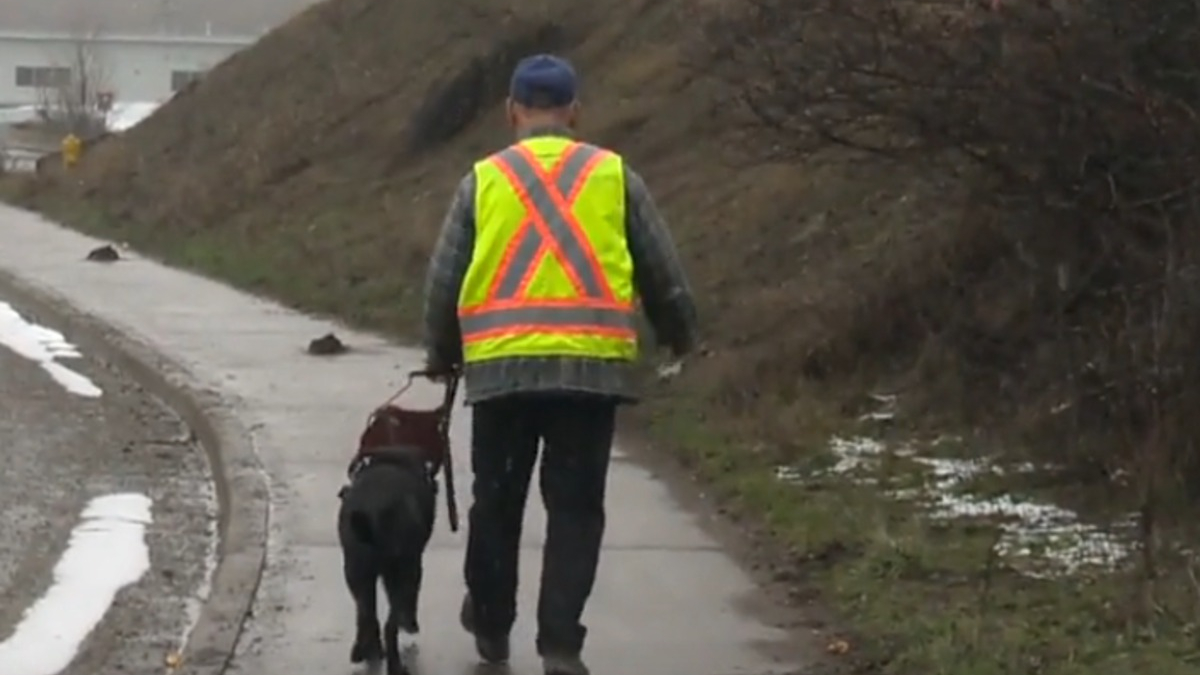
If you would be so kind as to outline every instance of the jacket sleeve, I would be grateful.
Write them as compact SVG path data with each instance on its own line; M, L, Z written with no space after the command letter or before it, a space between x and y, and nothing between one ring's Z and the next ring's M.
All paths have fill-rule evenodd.
M680 357L692 352L698 344L698 324L694 297L671 235L643 179L633 170L626 168L626 231L628 245L633 262L635 283L647 317L654 330L658 345L669 347L676 357Z
M457 305L461 287L472 257L475 237L474 210L474 175L470 172L459 184L442 225L440 234L431 256L424 289L423 336L427 367L438 370L461 365L463 357L461 333L457 313Z

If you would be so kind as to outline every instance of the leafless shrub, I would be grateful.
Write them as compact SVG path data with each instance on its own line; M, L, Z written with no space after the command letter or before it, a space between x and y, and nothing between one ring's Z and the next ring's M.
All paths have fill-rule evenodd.
M776 156L804 157L833 145L907 162L964 166L974 185L977 204L1006 214L991 235L1002 243L987 266L1005 266L1012 286L1024 289L1024 310L998 327L962 319L962 308L947 307L929 328L976 366L1018 373L1028 381L1063 391L1075 436L1085 422L1095 434L1117 437L1112 456L1096 457L1096 448L1077 450L1073 460L1134 469L1149 551L1162 493L1200 479L1200 427L1189 420L1200 401L1200 179L1200 12L1191 0L1065 0L1061 3L1015 0L973 6L958 0L750 0L732 5L706 28L707 64L729 93L726 118L754 132ZM1005 343L1002 357L983 364L969 342Z
M104 133L107 128L107 115L103 104L105 95L109 93L109 75L106 64L97 47L95 35L81 34L74 37L60 67L69 76L38 84L39 106L45 123L55 132L72 133L83 138L88 138Z

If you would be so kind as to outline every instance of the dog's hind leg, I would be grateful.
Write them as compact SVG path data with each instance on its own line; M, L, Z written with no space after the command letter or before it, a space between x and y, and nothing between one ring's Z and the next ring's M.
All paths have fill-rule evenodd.
M384 656L378 617L377 602L378 569L368 551L358 550L356 556L346 552L344 559L344 571L347 584L356 604L356 638L351 651L350 660L356 664L366 662L376 663L382 660Z
M421 575L421 561L419 557L414 560L408 560L401 564L393 566L389 565L383 575L384 585L388 595L389 609L388 617L384 625L384 636L388 675L406 675L408 671L402 661L399 646L399 634L401 630L411 635L419 631L416 612Z
M399 607L401 611L399 623L399 627L406 632L413 635L419 633L418 613L419 595L422 582L422 561L420 557L416 557L411 564L405 567L407 573L401 581L400 602Z

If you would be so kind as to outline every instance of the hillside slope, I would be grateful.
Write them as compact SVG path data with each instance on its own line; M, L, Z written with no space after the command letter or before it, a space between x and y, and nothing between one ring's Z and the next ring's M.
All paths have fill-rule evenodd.
M1022 310L1003 270L989 267L988 240L960 226L964 194L956 181L831 155L803 164L746 159L760 140L729 127L720 105L731 93L703 76L697 0L520 1L331 0L314 7L224 64L139 126L94 148L78 170L18 185L14 197L74 225L302 307L411 338L426 261L451 191L472 160L508 142L500 107L515 59L533 51L554 50L572 57L583 77L586 137L622 152L646 178L670 222L699 296L709 350L668 387L650 384L651 400L635 414L654 443L670 449L726 497L749 531L762 523L786 553L767 555L768 566L800 601L831 600L868 639L863 664L899 673L1008 673L1033 650L1047 663L1077 653L1076 641L1092 643L1092 664L1104 664L1122 638L1087 618L1107 612L1123 587L1091 584L1077 596L1012 575L993 576L992 528L930 531L912 511L852 484L803 491L776 479L777 465L823 462L830 433L851 429L878 387L898 390L916 413L925 401L947 401L943 418L992 403L996 380L956 370L950 351L929 338L930 322L950 298L999 333ZM986 618L1013 628L981 649L978 588L1004 585L1014 599ZM945 375L934 381L910 376L920 369ZM950 283L969 269L972 284Z
M828 220L852 220L839 209L880 208L862 202L880 183L868 178L858 190L836 169L839 190L830 196L820 174L790 166L731 166L714 137L711 91L681 64L688 13L686 3L658 0L595 3L555 12L550 3L520 3L503 11L481 2L451 4L346 0L317 6L211 73L203 85L180 96L135 130L96 149L77 177L76 189L105 208L116 222L159 224L136 239L152 248L181 244L180 254L199 265L225 267L245 284L276 292L272 279L278 268L302 258L317 287L302 291L319 310L346 312L369 323L386 320L375 309L407 296L422 269L451 189L473 159L507 142L501 108L510 67L520 55L539 49L560 49L575 59L584 77L585 131L590 140L621 150L649 180L672 222L709 309L714 341L742 334L749 348L776 325L797 326L793 314L806 299L790 290L801 271L828 256L818 256ZM838 246L844 232L824 245ZM345 294L359 299L346 308ZM907 235L897 228L887 238Z

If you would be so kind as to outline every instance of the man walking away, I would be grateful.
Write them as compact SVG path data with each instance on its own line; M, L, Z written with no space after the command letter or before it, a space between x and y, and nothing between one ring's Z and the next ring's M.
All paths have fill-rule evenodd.
M437 372L463 366L467 404L473 407L471 458L474 478L465 569L467 592L460 617L484 662L503 663L509 658L509 635L515 620L520 538L528 488L540 445L545 444L539 483L548 518L539 603L537 646L548 675L588 675L580 656L587 631L580 620L594 583L605 525L604 500L617 405L634 401L630 379L637 352L635 296L639 296L659 342L683 358L696 344L696 317L692 295L670 236L642 179L615 152L573 140L579 113L576 73L566 59L542 54L521 60L512 76L506 112L518 141L506 149L479 161L461 181L433 253L426 285L424 324L428 366Z

